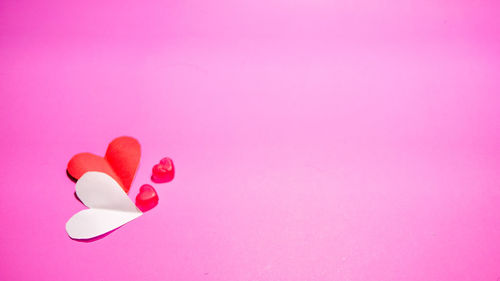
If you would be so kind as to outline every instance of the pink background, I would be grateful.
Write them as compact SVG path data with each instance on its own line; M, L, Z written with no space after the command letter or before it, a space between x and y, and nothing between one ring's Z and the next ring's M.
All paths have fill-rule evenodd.
M500 4L496 1L365 1L361 0L329 1L201 1L35 1L5 0L0 2L0 139L2 162L0 166L0 280L461 280L498 280L500 273ZM132 135L142 143L143 157L129 196L134 198L141 184L149 183L150 169L163 155L173 157L178 171L172 184L155 184L161 203L147 214L92 244L73 241L65 234L64 223L83 207L73 196L74 186L64 172L71 155L85 151L103 154L109 141L120 135Z

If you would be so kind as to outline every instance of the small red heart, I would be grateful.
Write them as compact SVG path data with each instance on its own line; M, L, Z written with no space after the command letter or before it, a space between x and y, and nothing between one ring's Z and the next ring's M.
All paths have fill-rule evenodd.
M174 177L175 173L175 170L174 165L172 159L165 157L160 162L160 163L155 165L152 170L152 175L151 180L154 182L159 183L163 183L171 181Z
M108 146L105 157L98 156L90 153L81 153L72 157L68 164L67 171L73 178L78 179L85 173L89 171L96 171L106 173L118 182L127 194L128 193L140 160L141 151L139 142L135 139L131 137L120 137L113 140Z
M159 198L155 190L151 185L145 184L141 186L139 194L136 197L136 205L141 211L145 212L153 208L158 204Z

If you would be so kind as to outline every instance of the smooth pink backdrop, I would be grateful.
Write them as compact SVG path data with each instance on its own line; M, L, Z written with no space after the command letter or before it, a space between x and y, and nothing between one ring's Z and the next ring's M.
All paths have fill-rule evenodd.
M5 0L0 2L0 153L0 280L335 280L472 280L497 281L500 277L500 5L498 1L369 1L365 0L333 1L200 1L37 1ZM155 184L161 203L147 214L92 244L73 241L65 234L64 223L83 207L73 196L74 186L64 172L71 155L85 151L103 154L109 141L122 134L139 138L144 154L129 196L135 197L141 184L149 183L150 169L163 155L173 157L178 172L172 184Z

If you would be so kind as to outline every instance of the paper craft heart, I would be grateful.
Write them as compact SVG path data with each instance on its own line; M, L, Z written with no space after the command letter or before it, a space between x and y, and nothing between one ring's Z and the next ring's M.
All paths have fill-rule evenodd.
M136 172L140 159L141 151L139 142L135 139L131 137L120 137L113 140L108 147L104 158L90 153L81 153L74 156L72 158L69 162L67 168L68 173L77 180L85 173L91 171L97 171L107 174L113 178L123 189L127 194L130 189L131 184Z
M90 239L106 233L123 225L142 215L142 211L138 210L132 201L117 182L113 178L106 174L101 172L87 172L80 177L76 184L76 193L78 197L89 209L80 211L71 217L66 224L66 230L69 236L74 239Z

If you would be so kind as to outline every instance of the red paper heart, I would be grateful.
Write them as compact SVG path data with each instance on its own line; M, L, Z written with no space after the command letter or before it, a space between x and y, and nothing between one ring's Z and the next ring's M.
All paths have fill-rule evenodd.
M98 156L90 153L81 153L72 157L68 164L67 170L70 175L76 179L78 179L85 173L89 171L96 171L105 173L109 175L118 182L125 192L128 193L133 179L135 175L140 159L141 150L140 145L137 140L131 137L120 137L113 140L108 146L105 157Z
M136 197L136 205L141 211L145 212L153 208L158 204L159 198L155 190L151 185L146 184L142 186L141 186L139 194Z

